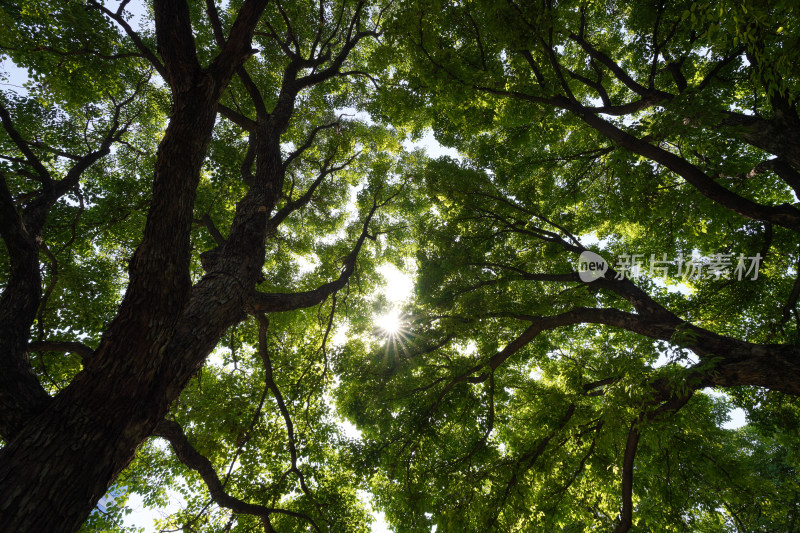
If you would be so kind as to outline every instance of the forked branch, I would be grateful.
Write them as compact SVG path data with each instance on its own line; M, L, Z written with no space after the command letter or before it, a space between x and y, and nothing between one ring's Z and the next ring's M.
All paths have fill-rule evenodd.
M283 514L307 521L317 532L321 531L313 519L305 514L283 509L249 503L232 496L225 492L223 485L210 460L195 449L189 441L181 426L177 422L169 420L162 420L157 427L152 435L164 438L169 442L178 459L185 465L199 473L205 483L214 502L220 506L229 509L235 513L253 515L268 519L271 514Z

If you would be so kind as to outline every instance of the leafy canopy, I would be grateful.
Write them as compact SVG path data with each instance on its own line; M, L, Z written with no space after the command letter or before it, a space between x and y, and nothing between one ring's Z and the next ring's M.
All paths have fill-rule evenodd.
M264 151L278 151L279 194L268 214L255 298L248 301L156 428L83 527L84 531L125 530L126 500L137 493L148 506L164 505L177 490L185 504L157 525L194 531L369 531L368 493L395 531L687 531L791 531L798 521L797 451L800 318L797 313L800 150L797 8L793 2L630 2L406 1L394 3L337 1L269 3L252 34L252 52L218 98L218 113L191 199L190 278L197 285L217 271L257 181ZM0 193L36 239L40 285L26 347L33 373L48 395L56 397L83 372L120 308L155 196L152 175L167 128L180 109L155 29L156 7L73 1L52 5L32 0L0 8L0 54L30 76L23 91L5 85L0 97ZM707 274L713 256L761 258L757 279L676 276L676 269L625 272L616 258L635 254L648 261L701 257ZM204 68L213 64L245 2L189 4L196 58ZM402 309L402 327L390 335L375 328L375 318L388 311L378 268L388 261L416 275L415 298ZM10 295L20 261L9 229L0 252L0 288ZM403 143L429 130L461 156L432 159ZM578 275L578 257L590 249L611 265L605 278L586 284ZM732 407L746 410L747 425L725 429ZM345 418L360 430L360 438L344 430Z

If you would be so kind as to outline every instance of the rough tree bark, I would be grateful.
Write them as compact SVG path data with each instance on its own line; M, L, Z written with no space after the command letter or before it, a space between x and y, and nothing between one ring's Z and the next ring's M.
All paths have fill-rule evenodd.
M317 305L348 282L378 202L366 218L362 232L338 279L305 293L259 294L254 290L262 275L266 238L288 214L306 204L324 176L342 168L325 165L310 191L269 218L282 192L285 171L289 161L307 149L320 128L286 162L281 159L280 138L289 125L299 91L342 74L339 69L361 39L378 35L376 31L360 29L364 3L358 3L348 24L337 27L342 37L338 54L319 50L304 58L299 48L286 52L289 57L277 102L270 113L243 65L253 52L250 41L268 0L245 0L226 37L212 1L206 5L220 53L204 69L198 61L187 2L179 0L154 0L154 10L160 59L143 43L122 17L125 2L115 13L96 0L89 0L89 6L102 12L124 28L143 57L147 59L172 89L173 111L156 156L152 198L141 243L129 263L129 285L117 313L93 353L88 347L49 343L39 345L79 351L85 367L62 392L51 398L36 380L27 359L28 337L41 296L37 238L49 207L87 167L109 151L109 144L120 137L117 122L100 149L77 162L65 179L54 183L2 112L3 127L37 173L43 189L35 213L19 215L3 177L0 181L0 220L4 240L12 258L12 275L3 293L0 320L0 361L8 372L0 377L0 433L6 445L0 452L0 531L28 532L77 531L120 471L130 463L138 446L155 431L172 404L227 329L245 318L245 311L272 312ZM218 112L250 133L250 147L241 171L248 189L236 207L227 239L213 231L218 247L204 258L205 275L192 287L189 272L195 194L207 148ZM233 76L238 74L254 101L258 117L254 121L220 104L220 98ZM303 69L312 69L309 75L299 76Z
M238 68L251 54L250 38L267 0L248 0L243 5L226 44L210 66L202 70L197 60L187 4L179 1L157 0L154 5L158 40L164 62L163 73L173 92L173 114L158 150L152 200L142 241L129 265L130 284L119 310L94 355L65 391L50 400L33 380L19 380L2 392L2 435L7 444L0 452L0 530L19 532L77 531L118 473L129 463L141 442L148 437L227 327L241 320L244 303L257 279L263 259L266 222L281 189L283 171L275 132L266 131L256 162L256 182L238 206L230 238L214 268L192 289L189 278L190 232L195 191L222 92ZM12 379L30 372L24 353L33 316L25 312L16 318L28 324L3 322L3 361L17 370ZM32 252L13 256L20 272L3 295L3 304L18 302L19 308L36 307L38 279L32 279ZM34 236L26 235L18 222L2 237L30 250ZM3 222L14 221L15 212L3 209ZM18 299L16 288L28 290Z

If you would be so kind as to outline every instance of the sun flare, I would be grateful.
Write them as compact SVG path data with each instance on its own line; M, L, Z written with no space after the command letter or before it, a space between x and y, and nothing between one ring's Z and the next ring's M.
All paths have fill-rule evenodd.
M400 313L398 310L392 310L387 313L376 318L375 323L378 328L387 336L395 336L402 330L402 321Z

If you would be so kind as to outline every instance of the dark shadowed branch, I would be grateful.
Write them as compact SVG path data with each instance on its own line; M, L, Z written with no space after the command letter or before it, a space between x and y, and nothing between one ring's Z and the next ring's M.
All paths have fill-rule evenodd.
M373 204L363 223L362 231L349 255L344 260L344 265L338 278L319 287L309 291L290 293L266 293L256 292L252 293L246 303L245 310L249 313L263 313L282 312L311 307L323 302L332 294L346 286L355 269L356 261L366 239L372 237L369 231L369 225L377 209L387 203L391 198L385 202Z
M258 312L255 316L259 324L259 344L258 348L265 372L265 384L274 397L285 424L290 455L290 466L287 472L296 475L302 491L312 502L320 514L324 516L322 508L307 485L305 476L298 467L297 463L298 457L294 429L294 425L283 396L273 377L273 368L268 349L267 334L269 323L267 316Z
M164 419L156 428L152 435L164 438L169 441L178 459L185 465L199 473L207 486L211 496L215 503L238 514L247 514L267 518L273 514L283 514L304 520L313 526L316 531L321 531L312 518L304 514L284 509L270 507L249 503L234 497L224 491L223 485L210 460L196 450L189 441L181 426L176 422Z
M79 355L84 360L88 359L93 355L94 350L82 343L73 341L36 341L28 344L28 350L32 352L41 352L46 351L72 353Z

